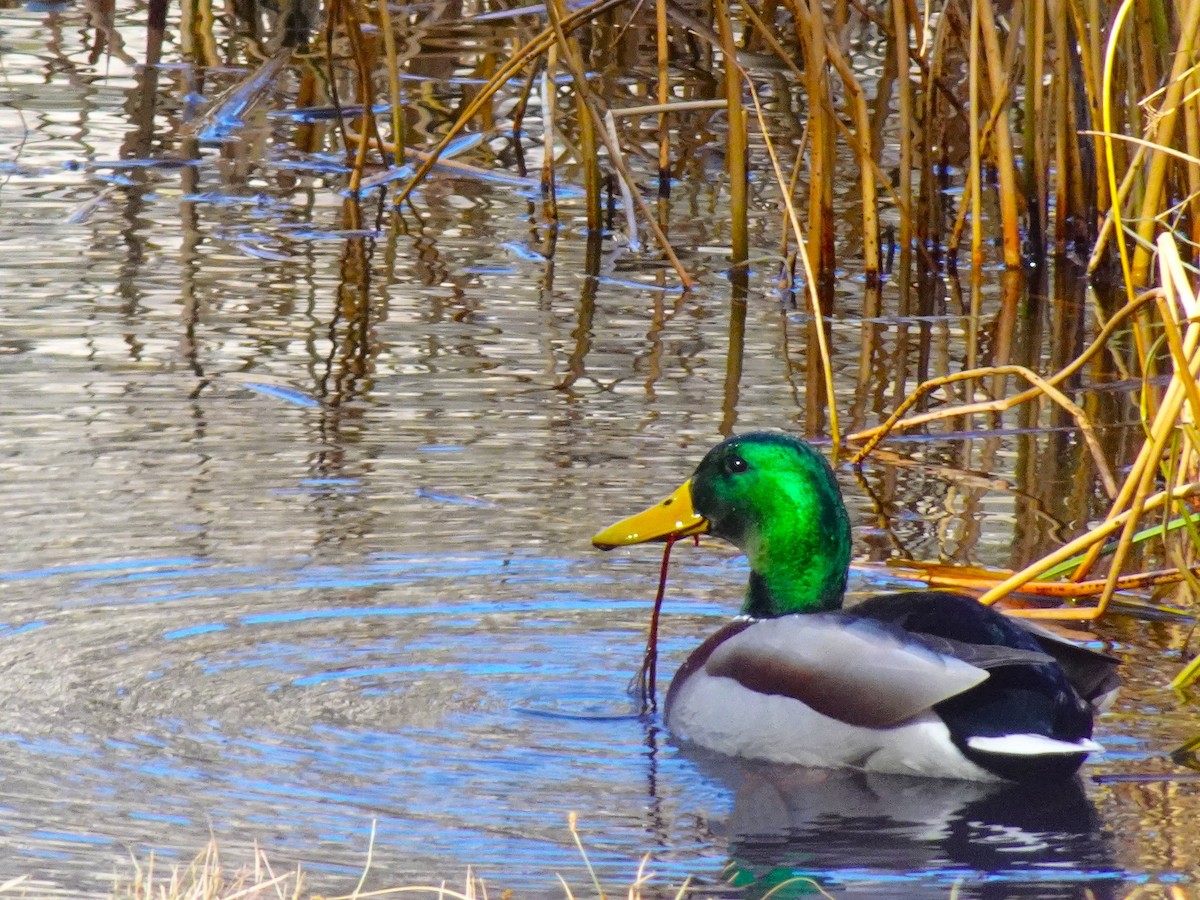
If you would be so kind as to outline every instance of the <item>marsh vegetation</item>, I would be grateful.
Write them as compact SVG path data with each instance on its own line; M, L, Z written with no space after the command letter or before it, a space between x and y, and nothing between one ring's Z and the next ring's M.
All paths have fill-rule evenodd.
M0 32L4 86L0 291L0 447L5 489L1 706L8 795L0 826L15 866L78 892L128 866L130 848L158 848L164 874L216 836L240 848L262 838L281 872L302 858L316 883L355 886L372 821L380 821L376 872L410 885L478 867L490 885L540 892L560 870L572 885L590 883L561 821L578 808L604 884L629 884L647 850L663 884L720 884L728 862L747 885L797 873L920 895L984 896L991 883L1015 896L1172 895L1197 868L1192 629L1196 615L1196 276L1200 191L1196 3L685 3L604 0L592 4L152 3L6 5ZM1022 614L1051 615L1123 656L1128 689L1098 735L1112 752L1089 768L1079 794L1036 824L993 796L837 779L814 784L692 760L631 709L624 686L637 665L658 560L635 557L601 567L586 546L594 529L677 482L716 436L750 427L805 433L836 458L856 530L854 589L923 581L972 589ZM677 555L664 618L663 667L670 667L730 612L745 575L714 550ZM784 842L743 835L733 814L747 786L809 803Z

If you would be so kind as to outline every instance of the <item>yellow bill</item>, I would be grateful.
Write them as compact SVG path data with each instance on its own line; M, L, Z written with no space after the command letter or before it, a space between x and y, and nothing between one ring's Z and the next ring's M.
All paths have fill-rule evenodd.
M616 547L648 542L675 539L707 532L709 525L707 520L694 511L691 495L691 482L689 480L663 501L641 512L622 520L598 533L592 539L593 546L603 550L609 550Z

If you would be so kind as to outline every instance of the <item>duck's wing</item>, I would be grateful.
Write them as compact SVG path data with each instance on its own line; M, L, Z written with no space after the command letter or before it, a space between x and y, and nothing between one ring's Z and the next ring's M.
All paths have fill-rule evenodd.
M1014 665L1042 665L1055 662L1055 657L1050 653L1032 649L990 644L980 644L927 634L904 632L905 639L919 644L938 654L952 657L983 669L990 669Z
M847 610L849 615L885 622L900 628L916 637L947 639L976 646L1018 647L1047 654L1058 664L1075 691L1095 709L1102 710L1110 704L1120 683L1119 660L1071 642L1050 630L1028 619L1009 617L964 595L946 591L911 591L875 596Z
M887 623L835 613L795 615L757 621L718 643L702 665L708 675L730 677L755 692L792 697L826 716L860 727L883 728L903 722L985 681L999 654L985 660L977 656L975 662L962 658L954 641L918 639ZM993 648L1028 655L1029 651Z
M1120 661L1112 656L1077 644L1047 628L1027 619L1016 620L1061 667L1077 693L1097 710L1107 709L1112 703L1121 684L1119 671Z

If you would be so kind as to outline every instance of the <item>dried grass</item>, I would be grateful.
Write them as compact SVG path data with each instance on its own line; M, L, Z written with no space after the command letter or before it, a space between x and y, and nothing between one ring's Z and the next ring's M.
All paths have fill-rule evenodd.
M118 881L111 892L111 900L275 900L353 900L410 895L435 897L439 900L489 900L488 886L468 869L460 889L447 883L400 886L365 890L373 865L375 835L373 829L362 874L351 894L332 896L315 894L306 889L302 867L277 874L261 848L254 846L249 861L235 866L227 865L215 837L188 865L165 866L152 855L144 862L133 860L133 874L126 880ZM578 828L577 816L573 812L568 819L569 832L589 875L590 885L582 894L559 875L558 880L563 896L570 900L578 896L623 896L628 900L644 900L655 877L648 869L649 857L643 858L631 883L621 891L609 891L602 884L590 861ZM36 884L25 877L0 884L0 893L21 894ZM656 897L671 896L678 900L689 894L689 881L671 891L656 884L651 894ZM512 891L506 890L497 895L502 898L513 897Z

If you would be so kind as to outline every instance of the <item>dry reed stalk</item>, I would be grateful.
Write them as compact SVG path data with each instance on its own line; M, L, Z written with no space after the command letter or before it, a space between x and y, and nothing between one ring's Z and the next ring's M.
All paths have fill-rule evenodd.
M1156 48L1153 31L1154 3L1150 2L1136 4L1134 12L1131 46L1131 60L1134 64L1134 77L1140 77L1140 83L1135 83L1135 89L1139 96L1144 96L1154 91L1160 77Z
M803 252L802 249L791 249L791 237L790 218L796 214L794 206L789 208L791 201L796 195L798 182L803 161L807 134L803 133L797 148L788 182L782 193L783 197L788 198L784 204L780 253L781 267L781 285L785 285L787 290L794 290L797 254ZM773 168L780 172L776 159L772 158Z
M1073 59L1078 61L1080 78L1072 78L1075 89L1084 91L1086 118L1079 109L1081 121L1075 123L1077 128L1094 127L1101 120L1104 89L1103 82L1103 37L1105 23L1101 21L1099 0L1067 0L1072 26L1072 42L1079 54ZM1094 210L1098 214L1106 210L1111 202L1108 181L1096 172ZM1104 158L1104 148L1101 140L1097 136L1090 139L1092 161L1098 161Z
M983 263L982 236L982 148L978 125L978 110L980 106L979 41L979 3L971 3L968 67L968 107L971 112L971 122L969 126L969 158L968 179L969 205L963 205L960 209L960 217L970 210L971 220L971 268L976 271L981 270ZM957 246L957 237L951 236L951 251Z
M738 63L727 0L713 0L715 16L720 39L725 83L725 96L727 107L727 144L726 161L730 184L731 241L732 265L734 269L745 269L749 256L748 215L748 124L743 102L742 73Z
M1057 211L1053 244L1056 256L1066 252L1069 237L1067 227L1069 221L1080 216L1082 195L1077 164L1076 145L1072 137L1072 93L1075 89L1070 82L1066 21L1065 14L1066 5L1059 2L1049 16L1055 49L1050 104L1053 111L1054 159L1055 169L1059 176L1055 181L1055 207Z
M659 147L658 152L658 197L663 200L669 198L671 184L670 161L670 130L665 108L670 99L669 54L669 36L667 16L667 0L655 0L656 26L657 102L664 110L659 113L658 124Z
M554 168L556 152L554 139L557 116L556 110L557 94L556 81L558 48L555 44L547 48L540 86L543 137L543 156L541 168L541 193L543 201L543 213L546 220L552 223L558 222L558 215Z
M212 0L184 0L181 6L181 25L180 32L183 54L197 65L203 67L214 67L220 65L221 59L217 49L214 33L215 17Z
M596 120L588 113L589 97L576 86L575 98L576 118L580 127L580 164L583 168L583 188L587 203L588 232L599 233L604 224L601 214L602 202L600 195L600 156L596 142ZM575 38L563 29L563 21L566 17L566 5L564 0L548 0L546 7L565 59L570 59L569 66L572 76L584 70L583 55ZM635 226L630 235L631 244L637 245L637 230ZM614 134L608 145L612 148L621 149Z
M331 3L325 14L324 21L322 46L324 61L325 80L331 104L338 109L342 106L335 67L334 58L334 47L337 30L337 14L339 8L335 0L331 0ZM339 116L335 121L335 128L341 136L344 150L349 155L351 151L350 145L346 139L345 130L345 120Z
M382 145L374 112L374 85L372 74L371 60L376 56L366 45L367 41L354 0L332 0L331 13L334 7L339 7L341 11L340 18L350 45L357 74L356 85L356 100L363 108L359 130L372 135ZM369 142L363 141L358 143L354 157L348 187L353 194L358 191L365 166ZM337 76L331 71L331 82Z
M1200 44L1200 0L1176 0L1179 20L1179 41L1176 47L1166 90L1160 105L1150 116L1152 127L1150 141L1161 147L1170 147L1173 142L1187 75L1195 64L1195 53ZM1132 268L1132 276L1135 284L1142 284L1149 276L1152 243L1158 223L1157 213L1161 206L1167 173L1168 154L1152 151L1146 175L1146 181L1136 228L1140 242L1135 250Z
M1049 176L1043 117L1046 97L1043 88L1046 45L1046 17L1045 0L1029 0L1029 23L1024 30L1026 35L1024 64L1025 80L1023 123L1024 121L1024 152L1025 192L1031 241L1036 255L1039 259L1045 256L1049 210L1048 205L1047 180ZM1014 46L1017 41L1010 39L1010 46Z
M1192 68L1187 81L1187 89L1185 95L1185 144L1189 155L1194 158L1200 160L1200 64ZM1200 161L1187 164L1186 174L1189 196L1187 204L1191 221L1191 240L1193 245L1192 260L1193 264L1200 266Z
M801 245L805 250L810 279L814 273L824 278L831 277L836 263L835 238L832 204L832 188L835 166L833 114L826 71L828 63L823 7L820 0L796 0L791 4L795 31L805 54L804 79L808 101L807 129L809 148L808 243Z
M972 137L978 135L975 150L981 154L982 148L988 145L989 138L1005 110L1007 101L1003 98L999 98L994 101L988 118L981 129L972 128ZM972 257L974 271L981 271L982 255L982 213L972 216ZM951 247L957 248L961 233L969 207L964 203L959 209L951 239ZM981 176L975 171L973 186L981 204ZM972 156L972 163L978 165L980 161L979 156ZM972 203L977 198L973 196Z
M299 75L299 81L296 104L300 108L310 107L317 104L317 95L318 80L313 66L309 63L302 66ZM316 123L304 123L297 127L294 138L295 144L300 151L311 153L316 152L320 145L323 135L323 130L319 130Z
M472 72L473 76L487 80L496 70L496 52L488 51L478 59ZM495 116L495 102L489 102L481 108L478 119L478 128L480 132L489 133L494 132L496 127Z
M884 48L884 57L880 66L873 100L871 132L878 137L884 133L890 112L890 103L892 90L896 80L895 56L896 56L895 42L890 36L890 26L889 21L876 16L872 20L880 32L887 37ZM949 10L946 15L941 17L941 22L947 22L951 17ZM882 144L881 138L877 143Z
M541 68L541 62L536 62L530 66L521 90L518 94L515 104L511 113L511 135L514 143L519 149L524 118L533 89ZM520 171L524 174L524 153L518 153Z
M394 27L388 2L377 3L379 26L383 36L390 105L391 131L392 143L395 149L393 153L395 162L403 158L403 153L406 142L403 113L401 102L399 75L400 61L397 52Z
M622 178L619 182L622 198L622 205L625 212L629 245L630 249L636 251L640 250L641 244L638 235L636 209L629 186ZM608 145L615 148L620 153L619 137L616 129L614 116L610 112L606 112L604 121L605 131L608 136ZM600 229L596 228L593 233L599 233Z
M913 116L914 108L912 94L910 48L910 30L907 3L902 0L892 0L892 36L896 53L896 62L899 128L899 194L903 198L905 207L912 209L913 128L916 124ZM913 230L912 216L902 216L900 224L900 245L906 247L911 246Z
M1172 287L1164 289L1157 301L1170 354L1176 372L1189 370L1193 361L1189 357L1196 347L1193 329L1195 316L1200 315L1200 303L1191 299L1189 290L1181 304L1178 291ZM1194 378L1180 378L1179 382L1183 390L1190 414L1189 422L1200 422L1200 388ZM1192 348L1185 347L1188 337L1182 337L1179 330L1178 305L1183 305L1187 311L1189 320L1188 333L1192 338ZM1185 279L1181 285L1187 291L1187 283ZM1181 266L1177 255L1173 261Z
M948 9L936 21L929 45L917 59L922 66L922 86L918 96L919 116L925 127L919 132L917 148L920 165L920 183L916 227L918 247L927 247L947 244L943 221L944 199L942 192L944 172L949 160L950 128L956 118L967 122L967 112L956 97L944 83L948 52L951 42L962 37L961 30L955 23L961 22L961 14ZM959 211L964 213L968 202L959 202Z
M907 575L933 587L980 591L991 589L1014 573L1007 571L974 570L977 574L958 573L953 565L927 569L917 568ZM1074 600L1087 599L1103 592L1108 579L1102 578L1080 582L1058 581L1029 581L1021 587L1021 594L1037 597ZM1184 574L1177 567L1121 576L1117 581L1117 590L1123 591L1142 590L1179 583L1184 580ZM1025 611L1009 609L1006 613L1034 617L1049 610L1034 609ZM1065 618L1074 618L1076 610L1071 610L1072 615ZM1200 567L1192 567L1196 572L1200 572ZM908 568L901 563L898 568Z
M1016 166L1008 117L1010 87L1007 73L1003 68L1003 56L999 42L999 34L990 2L981 1L973 4L973 10L978 9L980 32L984 49L986 68L993 106L998 108L992 133L992 148L998 179L1004 262L1010 268L1018 268L1021 264L1021 241L1019 215L1017 204Z
M863 256L863 269L869 283L878 280L880 273L880 240L878 222L878 199L876 195L876 179L878 167L865 92L855 76L852 68L838 44L827 38L826 45L830 59L843 83L856 131L850 134L852 148L857 156L862 200ZM902 222L911 222L911 190L901 190L897 195L898 205L902 211ZM844 125L836 115L832 118L838 126ZM885 177L882 182L891 185Z
M677 101L664 104L652 104L610 109L609 113L615 118L633 117L647 115L669 114L683 111L723 109L727 107L727 100L696 100L694 101Z
M1112 25L1104 57L1104 67L1101 85L1102 93L1101 111L1103 152L1106 168L1110 197L1109 216L1116 239L1126 293L1131 298L1134 292L1134 283L1126 238L1122 223L1122 201L1116 181L1117 160L1113 141L1108 135L1115 133L1113 119L1112 103L1114 70L1118 43L1124 21L1132 9L1134 0L1122 0ZM1143 348L1139 340L1139 357L1144 358Z
M798 253L805 270L806 290L810 312L815 328L820 364L824 382L831 437L835 448L841 445L840 424L833 378L831 358L825 333L824 318L814 274L806 252ZM799 216L794 204L788 182L784 177L774 145L771 140L757 91L752 81L747 81L748 86L770 161L781 192L783 203L797 248L805 248L805 242Z

